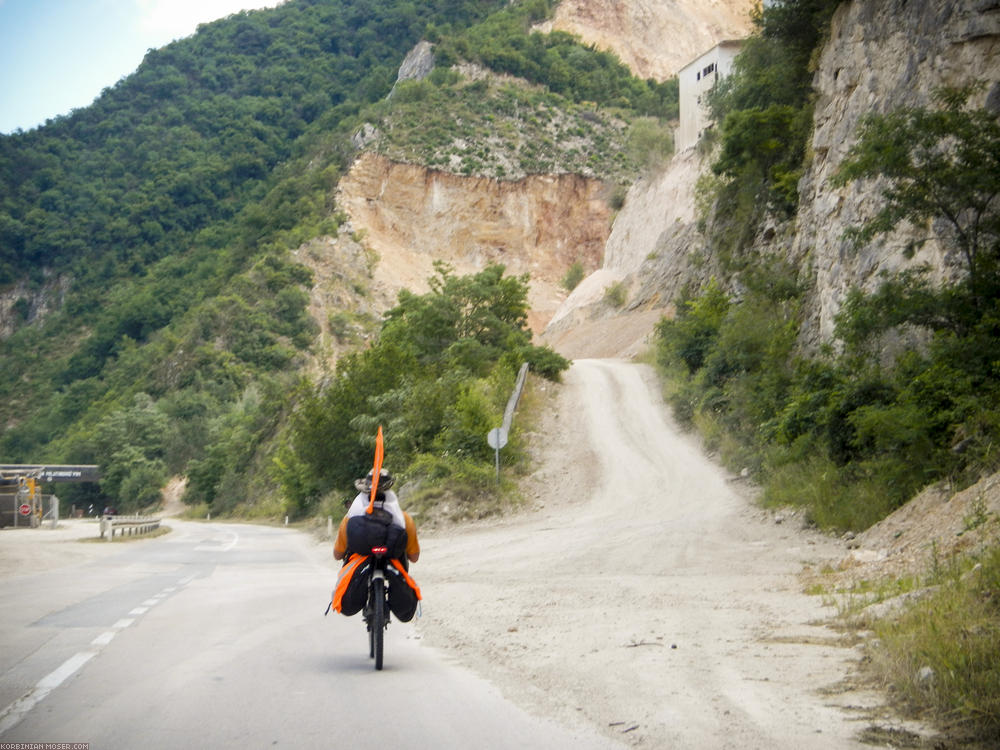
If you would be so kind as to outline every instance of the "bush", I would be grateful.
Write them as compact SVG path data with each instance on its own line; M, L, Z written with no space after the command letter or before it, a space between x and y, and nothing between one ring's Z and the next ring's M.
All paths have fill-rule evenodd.
M603 300L608 304L616 308L621 308L625 304L627 297L627 288L623 282L619 281L611 284L605 288Z
M580 261L575 261L568 269L561 282L562 286L569 291L574 290L584 278L585 272L583 265Z
M658 361L668 367L675 362L682 362L689 375L701 368L707 355L714 347L723 320L729 308L729 300L714 278L697 298L692 298L684 295L678 305L678 310L674 319L664 319L657 325Z
M498 485L494 464L460 457L421 454L407 470L406 484L400 491L404 496L407 508L416 521L442 521L455 522L479 519L496 515L503 510L510 488L506 486L503 474Z
M667 123L654 118L646 117L636 119L631 125L628 133L626 145L630 157L638 166L650 169L657 169L667 162L673 153L674 148L672 128Z
M422 455L438 455L445 464L450 460L491 465L492 455L486 443L486 433L499 423L517 371L523 362L529 362L537 374L555 380L570 363L548 348L532 346L526 324L527 277L505 277L503 266L490 266L476 274L457 278L446 266L438 264L438 275L428 281L431 291L423 296L401 291L398 306L387 312L379 338L370 348L340 360L333 382L303 388L291 417L285 446L275 457L274 474L295 513L309 513L320 498L364 473L370 465L373 439L380 424L385 428L385 455L396 473L406 474L408 465Z

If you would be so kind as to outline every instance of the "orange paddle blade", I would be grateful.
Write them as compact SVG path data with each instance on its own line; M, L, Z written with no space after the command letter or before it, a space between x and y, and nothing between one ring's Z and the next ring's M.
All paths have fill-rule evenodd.
M376 437L376 441L374 461L372 476L372 483L369 505L365 513L372 514L374 507L374 502L383 462L384 450L383 432L381 424L379 425Z

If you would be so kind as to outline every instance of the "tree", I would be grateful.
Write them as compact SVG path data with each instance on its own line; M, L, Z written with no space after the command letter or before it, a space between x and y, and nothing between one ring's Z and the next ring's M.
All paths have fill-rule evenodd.
M855 179L886 178L881 194L885 204L873 217L848 233L859 244L892 230L905 221L918 228L927 227L930 233L913 241L908 248L910 252L934 236L945 245L957 248L964 259L973 304L983 312L1000 290L1000 123L996 115L983 109L968 109L967 102L979 85L958 88L939 88L932 95L939 109L905 108L883 115L870 115L861 122L860 136L831 182L840 187Z
M107 495L115 499L121 507L130 510L137 509L156 501L167 476L166 466L162 460L164 437L168 430L167 418L156 406L147 394L141 393L135 396L132 407L111 413L98 424L95 443L96 453L102 470L101 489Z
M473 275L456 277L447 265L438 263L427 294L417 295L405 290L399 294L399 304L388 312L379 338L371 347L339 360L334 378L315 387L305 384L296 399L283 447L274 460L273 475L281 485L292 513L306 513L325 492L348 483L370 464L372 437L380 424L385 427L386 451L393 456L394 472L405 474L409 464L425 453L454 460L490 460L484 436L498 422L520 363L528 361L536 374L556 381L569 362L547 347L533 346L526 324L528 280L523 276L504 276L504 266L492 265Z
M713 277L697 297L686 299L679 305L675 319L662 319L656 326L660 345L658 357L661 363L668 367L677 362L683 363L688 373L693 374L703 366L708 355L714 347L721 326L730 308L730 301L718 282Z

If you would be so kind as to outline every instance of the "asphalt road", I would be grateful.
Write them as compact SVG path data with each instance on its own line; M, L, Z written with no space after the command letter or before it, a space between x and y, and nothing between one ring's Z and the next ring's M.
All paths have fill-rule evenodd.
M316 545L305 535L284 529L247 525L170 521L173 532L158 538L120 544L120 550L74 567L0 578L0 741L89 743L89 749L324 747L379 748L581 748L614 746L584 727L566 728L506 701L492 685L421 643L413 624L392 623L387 634L384 670L376 672L368 655L366 631L359 617L322 616L337 572L326 545Z

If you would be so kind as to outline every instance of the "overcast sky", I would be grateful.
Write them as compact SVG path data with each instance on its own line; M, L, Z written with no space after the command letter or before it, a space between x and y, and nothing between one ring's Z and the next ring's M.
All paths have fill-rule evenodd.
M46 119L89 105L102 91L135 70L148 49L163 47L172 40L194 34L198 25L244 10L278 5L283 0L0 0L0 133L10 133L19 128L27 130L44 123Z

